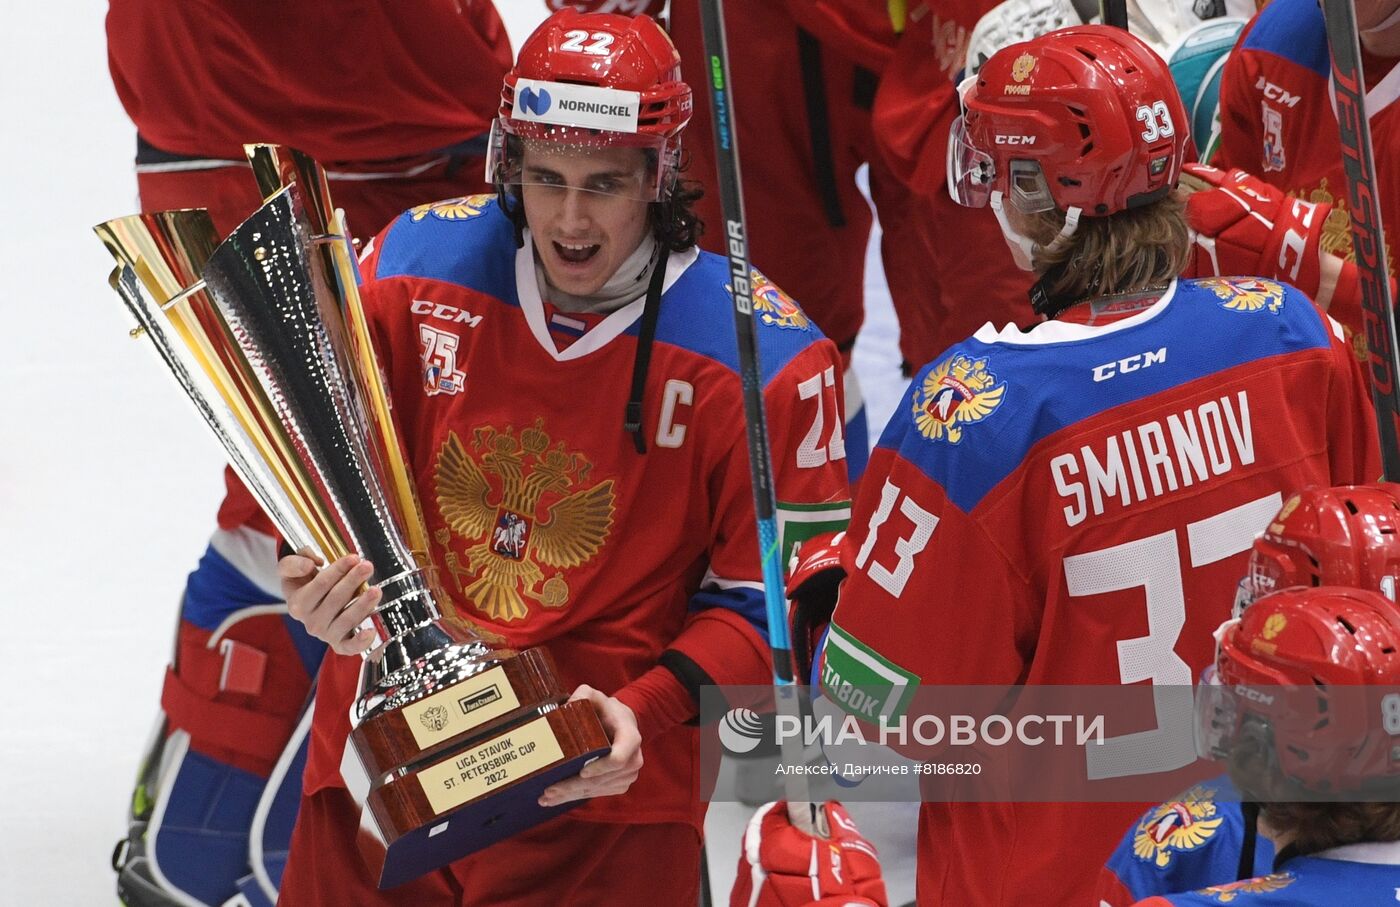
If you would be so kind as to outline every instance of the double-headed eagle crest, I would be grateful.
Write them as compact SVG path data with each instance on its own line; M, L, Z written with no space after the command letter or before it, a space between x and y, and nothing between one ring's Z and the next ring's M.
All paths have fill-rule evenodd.
M1018 83L1023 82L1029 77L1035 66L1037 60L1034 55L1027 53L1023 53L1014 60L1012 66L1011 75L1014 81Z
M1198 893L1212 896L1217 903L1226 904L1234 902L1242 894L1266 893L1281 890L1291 885L1296 879L1293 873L1285 871L1264 876L1201 889Z
M929 372L913 396L913 413L916 426L925 437L937 441L946 437L950 443L957 444L962 440L964 426L986 419L1002 404L1006 389L1005 383L997 383L995 375L987 370L988 358L974 359L962 353L951 357Z
M409 213L412 221L416 223L430 215L437 219L450 221L469 219L480 215L495 197L490 194L477 194L469 196L456 198L419 205L411 209Z
M1158 869L1169 866L1175 853L1196 850L1213 836L1223 820L1212 797L1205 789L1198 785L1189 789L1178 800L1161 804L1138 823L1133 839L1134 854L1140 859L1153 863Z
M1284 301L1284 291L1281 285L1272 281L1251 277L1235 278L1210 278L1200 281L1204 286L1214 292L1223 308L1233 311L1248 312L1268 311L1276 315L1282 308Z
M810 325L810 320L793 299L772 283L759 271L753 270L751 276L754 307L763 323L781 328L804 330Z
M539 419L516 435L509 427L503 432L490 427L477 428L472 435L472 454L456 434L451 432L438 454L434 469L435 492L440 513L451 532L439 531L436 539L447 548L453 534L466 540L465 567L450 547L444 560L464 597L489 618L508 623L528 616L527 598L553 609L564 606L570 594L563 572L592 560L606 540L612 526L614 510L614 479L586 485L593 465L579 453L567 451L562 442L552 442ZM556 568L547 578L544 568Z

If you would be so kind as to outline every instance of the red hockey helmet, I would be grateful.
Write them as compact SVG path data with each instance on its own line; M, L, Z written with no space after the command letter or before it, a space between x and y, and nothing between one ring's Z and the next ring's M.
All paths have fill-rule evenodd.
M643 187L580 187L593 191L634 196L650 201L663 197L674 184L679 163L680 136L692 113L692 90L681 80L679 55L669 37L652 18L561 10L548 18L525 40L515 65L505 77L501 103L493 133L486 177L493 183L517 184L521 182L520 152L527 143L544 142L584 152L617 145L643 148L654 162Z
M1118 28L1088 25L1059 30L997 51L961 88L963 113L953 124L948 147L948 187L955 201L968 207L982 207L995 191L1025 213L1076 208L1089 216L1104 216L1150 203L1169 193L1177 183L1188 143L1188 119L1166 64L1146 43Z
M1400 484L1384 483L1375 485L1308 488L1290 497L1262 535L1254 543L1245 580L1241 583L1239 606L1244 606L1273 590L1294 586L1347 586L1380 592L1395 602L1396 584L1400 574Z
M1203 679L1197 702L1198 748L1206 758L1226 759L1248 738L1261 745L1271 758L1270 771L1317 793L1354 792L1375 781L1400 776L1400 693L1400 608L1374 591L1326 586L1313 589L1295 588L1269 594L1217 631L1219 647L1214 670ZM1268 790L1272 779L1261 779Z

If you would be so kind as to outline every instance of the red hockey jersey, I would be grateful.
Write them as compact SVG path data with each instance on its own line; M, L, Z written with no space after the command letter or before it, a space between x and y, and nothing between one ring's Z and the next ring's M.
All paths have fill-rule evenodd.
M217 0L112 0L107 19L109 64L118 97L145 140L168 153L242 161L244 142L269 141L298 147L324 163L384 161L452 146L486 133L499 105L502 80L513 59L504 26L489 0L417 0L410 4L373 0L298 0L294 4Z
M1224 168L1239 167L1300 198L1336 204L1323 236L1323 250L1354 260L1341 148L1330 90L1331 65L1322 13L1315 0L1273 0L1250 21L1224 67L1220 98L1222 128L1221 145L1212 164ZM1394 231L1400 228L1400 157L1393 152L1400 144L1400 65L1362 52L1366 83L1366 100L1375 155L1376 183L1383 223L1389 227L1388 252L1395 249ZM1395 272L1394 254L1390 254L1390 269Z
M881 79L873 113L875 137L884 162L906 187L919 194L945 193L946 149L949 129L958 112L956 81L964 66L969 38L979 19L997 5L997 0L945 0L910 4L906 28Z
M459 615L512 647L546 646L569 686L584 682L613 695L656 665L664 649L680 654L704 676L721 683L765 684L772 677L726 259L706 253L674 253L668 266L643 404L644 455L623 427L636 347L641 300L597 320L556 312L541 301L530 240L517 251L512 226L491 195L421 206L400 217L375 239L366 263L365 303L446 592ZM758 277L755 290L765 395L784 544L849 515L838 394L840 367L836 350L780 290ZM576 813L588 819L619 821L699 821L697 728L676 724L643 744L644 769L626 796L596 799ZM359 660L329 654L322 672L305 790L336 784ZM639 713L643 729L656 721Z
M853 686L873 695L872 713L898 718L920 684L1191 684L1213 655L1212 632L1228 615L1252 540L1274 515L1288 491L1305 485L1373 481L1381 470L1363 378L1337 326L1293 288L1252 278L1179 281L1147 310L1101 327L1050 321L1029 331L983 329L918 374L871 457L842 554L848 571L821 657L822 692L840 702ZM925 803L920 814L918 883L920 904L1021 904L1027 894L1053 892L1053 904L1088 903L1100 868L1143 804ZM1193 727L1161 727L1126 738L1110 724L1104 746L1092 756L1107 770L1114 761L1161 755L1164 771L1194 760Z

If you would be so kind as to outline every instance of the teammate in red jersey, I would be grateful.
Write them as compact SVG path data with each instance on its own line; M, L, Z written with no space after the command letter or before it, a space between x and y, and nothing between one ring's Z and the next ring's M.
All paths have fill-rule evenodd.
M1374 486L1311 487L1289 497L1251 549L1247 575L1241 580L1236 602L1236 616L1273 591L1297 587L1340 586L1379 592L1394 602L1396 582L1400 574L1400 485L1385 482ZM1225 776L1198 784L1174 800L1149 809L1127 832L1100 875L1096 897L1109 907L1124 907L1151 895L1184 891L1269 873L1276 855L1270 841L1253 835L1255 809L1246 809L1230 780Z
M907 22L876 94L871 122L879 158L908 194L903 205L888 204L879 210L883 227L905 247L904 256L918 263L917 269L888 268L891 293L900 325L900 350L910 373L985 323L1006 324L1024 317L1024 299L1031 280L1015 268L999 240L994 223L953 203L945 190L945 159L949 128L959 112L956 90L971 33L983 15L997 5L996 0L943 0L908 4ZM976 296L979 305L969 307L964 300Z
M729 4L725 10L731 79L735 87L738 142L743 158L743 190L751 255L772 278L802 301L804 310L840 348L846 368L848 466L853 480L860 476L869 447L869 434L850 357L864 318L864 269L872 216L856 182L856 170L871 160L870 189L887 229L899 229L892 221L904 191L876 161L869 114L879 71L890 55L895 36L883 9L851 3L848 8L806 0L776 0L766 3ZM667 25L682 57L683 75L690 84L706 85L710 69L703 49L699 0L672 0ZM688 143L689 177L710 188L716 185L709 102L703 97L695 107L693 129L698 140ZM547 0L550 8L574 8L586 11L661 14L667 4L656 0ZM718 190L711 189L696 202L697 214L710 228L700 238L702 248L722 254L725 250ZM910 295L897 273L921 271L924 264L891 238L886 264L893 293L903 299Z
M401 4L372 0L351 7L328 0L308 0L282 10L230 2L172 5L151 0L112 0L107 19L109 63L117 95L138 129L137 174L144 210L208 207L221 234L233 228L261 204L242 154L245 142L274 142L303 150L327 166L335 201L346 208L351 229L368 237L412 203L453 196L479 187L488 129L495 109L499 79L510 66L511 53L504 27L491 2L426 0L405 11Z
M1190 684L1211 658L1210 631L1225 618L1251 542L1279 508L1284 489L1366 480L1380 473L1374 427L1359 369L1334 324L1295 289L1257 278L1176 280L1188 254L1189 236L1175 188L1187 143L1182 107L1162 60L1141 41L1117 29L1086 26L1056 32L997 52L966 87L949 150L949 188L960 204L991 207L1014 257L1037 275L1036 311L1047 320L1028 331L984 329L921 370L876 447L843 550L846 579L817 661L822 690L839 704L852 683L871 696L869 714L897 720L915 686L942 684ZM920 812L920 903L970 905L1019 903L1053 877L1061 902L1088 901L1099 868L1140 804L925 804ZM1164 772L1194 760L1191 729L1168 726L1147 733ZM1104 772L1133 755L1113 727L1093 755Z
M1322 13L1315 0L1272 0L1251 20L1224 67L1220 94L1221 142L1211 164L1224 169L1238 167L1297 197L1335 205L1325 224L1322 249L1354 261L1338 127L1330 98L1331 64ZM1400 10L1394 0L1359 0L1355 3L1366 82L1365 89L1377 169L1375 182L1382 221L1400 230L1400 160L1384 151L1398 146L1400 136ZM1338 287L1338 296L1348 300L1357 296L1355 271L1344 272L1345 286ZM1336 314L1350 329L1360 329L1348 310ZM1396 242L1391 237L1386 244L1393 250Z
M1226 762L1231 779L1243 795L1260 805L1260 825L1278 850L1271 872L1190 892L1145 898L1138 907L1232 904L1314 906L1393 903L1400 886L1400 804L1394 803L1400 772L1394 749L1396 688L1400 685L1400 613L1393 602L1373 591L1324 586L1288 589L1265 596L1218 631L1219 653L1197 696L1197 716L1202 754ZM1359 802L1340 802L1349 795Z
M765 684L771 674L726 260L696 250L690 188L676 181L682 134L693 103L673 45L651 18L563 12L550 17L527 41L505 83L491 166L499 193L424 206L402 216L372 241L362 294L448 593L458 614L514 647L546 646L566 680L596 704L613 738L613 753L544 793L546 806L596 798L569 813L392 891L376 891L355 849L359 810L338 775L360 660L370 641L354 630L379 600L377 591L351 600L371 567L352 556L319 569L306 557L288 557L280 566L292 613L335 649L321 672L304 795L282 891L282 904L688 904L697 899L703 804L696 795L696 687L709 683ZM843 450L828 427L839 423L839 356L792 300L755 272L760 347L780 514L789 512L829 507L835 519L848 512ZM536 525L518 558L539 572L529 584L482 554L506 475L541 476L521 518ZM582 493L593 509L560 540L556 507ZM655 317L654 340L638 328ZM640 424L624 423L640 403Z
M489 1L430 0L406 5L375 0L352 5L314 0L276 7L238 2L164 3L149 0L112 0L107 17L109 64L117 94L138 130L136 169L143 211L206 207L222 236L262 203L242 150L244 142L274 142L305 150L327 164L333 197L358 235L369 237L411 205L482 190L486 140L511 54L502 23ZM281 598L271 525L231 471L226 471L227 492L207 551L187 581L176 644L161 696L162 717L133 800L129 836L117 853L119 897L131 907L172 903L218 905L239 894L255 907L273 903L299 791L298 726L324 648L287 617Z

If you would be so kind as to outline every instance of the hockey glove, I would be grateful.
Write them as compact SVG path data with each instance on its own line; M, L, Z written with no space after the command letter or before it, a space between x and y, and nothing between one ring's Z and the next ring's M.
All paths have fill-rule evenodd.
M1362 325L1360 278L1355 263L1322 250L1323 228L1334 206L1329 203L1313 203L1290 197L1240 170L1224 171L1198 164L1186 164L1181 185L1194 191L1187 203L1187 219L1193 231L1193 255L1184 277L1252 275L1283 280L1304 291L1349 331L1359 331ZM1396 298L1397 282L1392 278L1392 299Z
M841 543L846 533L842 531L825 533L813 537L802 544L794 558L786 588L789 605L789 620L795 675L799 683L807 681L810 676L816 646L828 624L835 607L839 585L847 574L840 562Z
M1294 198L1239 169L1225 171L1199 164L1186 164L1181 183L1188 189L1198 189L1187 200L1187 220L1193 232L1192 260L1184 276L1254 276L1282 280L1316 298L1320 286L1323 225L1334 206L1327 203L1314 203Z
M830 829L830 838L815 837L792 826L784 800L761 806L745 829L735 883L729 905L736 907L887 907L887 897L876 850L861 834L840 803L832 800L820 805Z

